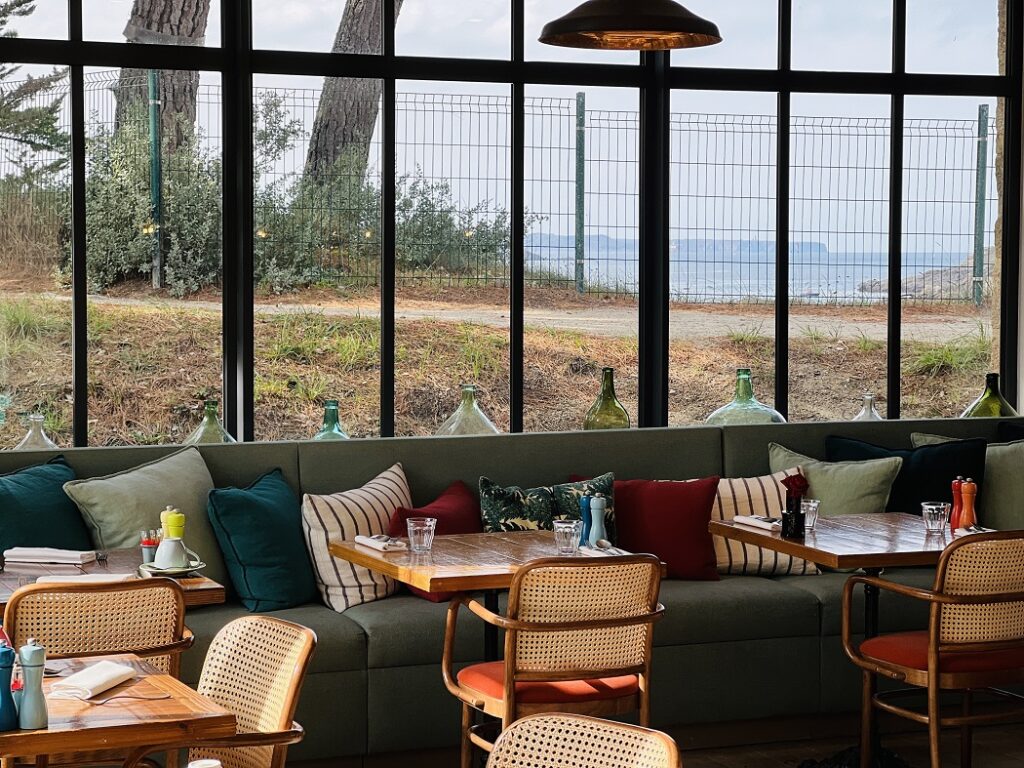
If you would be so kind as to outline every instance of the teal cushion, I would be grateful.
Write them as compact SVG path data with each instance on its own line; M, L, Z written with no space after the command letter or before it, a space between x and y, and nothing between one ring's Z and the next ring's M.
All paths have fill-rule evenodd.
M317 600L319 595L303 536L299 501L279 469L275 469L261 477L247 488L222 488L209 491L208 515L222 552L234 588L244 606L254 612L281 610Z
M503 487L486 477L479 478L479 485L482 521L485 532L500 532L530 530L551 530L555 519L580 519L579 499L588 492L592 494L602 493L607 501L605 517L606 529L609 539L615 541L616 536L614 510L614 474L607 473L588 480L524 489L517 486Z
M91 550L93 546L88 530L77 508L64 492L63 484L76 478L74 470L67 464L63 456L58 456L44 464L32 466L0 477L0 552L13 547L51 547L74 550Z

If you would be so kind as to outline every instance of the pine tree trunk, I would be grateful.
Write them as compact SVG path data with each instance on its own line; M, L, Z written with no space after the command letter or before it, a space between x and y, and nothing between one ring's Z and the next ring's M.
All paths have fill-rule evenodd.
M124 30L125 39L130 43L182 45L198 46L204 44L211 0L134 0L130 18ZM160 101L161 130L165 143L172 151L192 137L197 111L199 72L184 70L161 70L158 79L158 97ZM149 100L147 78L147 70L123 68L117 85L115 121L117 126L129 119L146 119Z
M361 179L367 168L372 137L379 110L382 87L381 80L338 77L327 77L325 81L311 135L305 170L307 179L321 180L344 158L346 174ZM337 53L378 54L381 50L382 0L348 0L331 51ZM396 20L404 0L394 0Z

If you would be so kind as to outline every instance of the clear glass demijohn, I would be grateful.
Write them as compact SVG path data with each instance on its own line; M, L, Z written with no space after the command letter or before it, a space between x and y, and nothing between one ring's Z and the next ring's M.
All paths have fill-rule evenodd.
M442 436L498 434L499 431L477 404L476 397L476 386L463 383L461 387L461 403L454 413L441 425L436 434Z
M877 409L876 404L876 397L874 393L864 393L861 411L851 420L856 421L875 421L884 420Z
M225 430L218 416L219 404L217 400L205 400L204 405L204 411L203 418L200 424L184 441L185 445L198 444L225 443L234 443L235 439Z
M733 425L779 423L785 423L785 418L776 410L758 401L753 393L751 370L747 368L739 368L737 372L735 395L733 401L715 411L706 419L706 423L716 425Z
M52 450L58 447L46 434L44 428L44 423L45 419L42 414L34 413L28 415L27 419L29 426L29 430L23 439L16 445L14 450Z

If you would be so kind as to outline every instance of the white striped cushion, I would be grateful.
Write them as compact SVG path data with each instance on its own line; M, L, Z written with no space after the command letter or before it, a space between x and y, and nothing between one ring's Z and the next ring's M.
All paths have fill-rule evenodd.
M720 481L712 513L712 519L731 521L736 515L767 515L779 518L785 508L786 490L780 481L788 476L799 474L799 467L794 467L771 475L749 478L724 478ZM738 575L810 575L819 573L816 566L802 559L715 535L714 540L719 573Z
M390 578L332 556L328 549L330 541L352 540L358 535L387 534L391 517L399 507L412 508L412 502L407 480L401 464L397 463L360 488L328 495L304 495L302 509L304 531L323 601L333 610L341 612L350 607L389 596L397 590L397 582Z

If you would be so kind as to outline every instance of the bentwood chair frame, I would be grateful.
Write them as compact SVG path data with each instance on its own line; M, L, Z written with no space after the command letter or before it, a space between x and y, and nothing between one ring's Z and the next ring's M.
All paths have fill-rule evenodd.
M224 626L211 643L197 690L233 712L238 719L239 731L233 736L205 741L146 746L131 753L123 768L136 768L149 754L175 749L189 748L188 761L210 757L219 759L225 768L284 768L288 746L301 742L305 731L293 718L309 663L317 643L316 633L310 628L269 616L253 615L237 619ZM280 673L288 678L272 681L272 690L258 691L245 688L244 678L262 673L244 669L255 664L271 665L270 653L282 649L266 647L272 634L287 646L289 657L280 659ZM268 714L267 700L276 700L276 710L270 722L259 722ZM242 655L236 651L240 646L249 653Z
M873 577L853 576L846 583L843 594L842 640L846 654L863 672L861 748L861 767L872 766L874 719L876 709L927 725L932 768L940 768L939 733L943 727L960 727L962 767L971 766L973 726L1010 720L1024 715L1024 697L994 687L1024 683L1024 668L950 672L942 670L942 662L959 654L1024 650L1024 530L963 536L949 545L939 558L933 590L910 587ZM924 670L864 655L852 638L852 606L854 589L860 584L873 585L879 589L929 603L927 666ZM973 708L973 693L982 690L1014 705L994 711L976 712ZM960 714L943 716L940 706L941 693L959 691L962 697ZM925 689L927 703L924 712L894 704L890 700L918 692ZM877 693L875 675L910 684L911 688ZM991 557L1001 555L1017 563L1016 568L996 569ZM1001 576L1009 590L990 588Z
M497 739L487 762L487 768L545 768L555 765L565 768L592 768L597 765L607 768L681 768L679 750L674 740L664 733L646 728L582 715L549 713L525 717L510 725Z
M483 735L483 728L474 724L474 710L499 719L502 730L526 715L553 711L610 717L638 710L641 726L648 726L650 708L649 687L654 623L662 617L665 607L658 602L662 563L652 555L638 554L628 556L584 558L577 557L536 559L525 564L514 575L510 586L507 616L496 615L473 598L463 595L454 597L448 606L441 675L448 690L463 703L461 768L470 768L473 744L489 752L494 744ZM545 593L543 577L569 571L596 572L629 569L637 566L647 566L646 583L636 611L630 614L578 620L526 620L522 614L534 609L535 594L526 598L525 591ZM504 650L504 688L502 698L488 696L461 684L453 671L454 643L459 611L463 606L487 623L505 631ZM639 637L641 648L631 653L632 662L582 668L562 660L560 664L521 663L521 639L527 639L533 648L546 642L555 650L559 642L586 648L588 638L614 635L616 630L644 628ZM580 681L636 674L639 686L635 693L616 698L593 701L546 703L524 703L516 700L516 684L522 682ZM609 576L605 586L619 592L625 587ZM595 592L592 596L599 606L605 596Z

